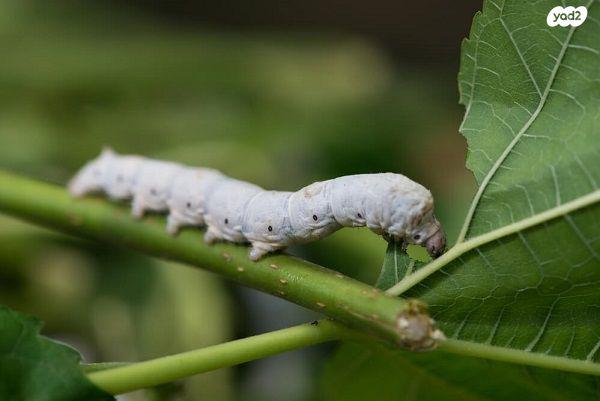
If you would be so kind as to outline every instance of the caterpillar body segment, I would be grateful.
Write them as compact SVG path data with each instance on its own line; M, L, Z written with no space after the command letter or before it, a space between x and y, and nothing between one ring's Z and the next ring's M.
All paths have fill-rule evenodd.
M225 178L212 188L211 192L207 194L206 211L204 218L207 227L207 231L204 238L206 243L211 244L220 240L237 243L243 243L247 242L247 238L243 235L242 230L243 220L246 206L253 197L264 190L256 185L230 178Z
M327 236L343 227L335 218L331 204L330 186L331 180L322 182L316 182L305 187L293 193L290 197L288 207L288 214L290 221L294 243L302 243L311 242Z
M134 217L141 218L146 211L159 212L163 212L168 210L168 201L171 196L171 190L173 182L177 176L181 175L186 170L183 166L174 163L151 160L145 160L140 165L135 178L133 189L132 213Z
M212 192L212 187L218 182L226 178L223 174L215 170L206 168L185 168L179 175L174 178L167 204L169 211L167 222L167 232L171 235L177 234L180 228L186 226L205 226L204 216L206 212L207 194Z
M242 233L252 246L249 255L251 260L258 260L266 254L275 251L282 249L294 243L293 231L288 214L288 205L292 192L272 191L261 191L250 200L245 209L242 228Z

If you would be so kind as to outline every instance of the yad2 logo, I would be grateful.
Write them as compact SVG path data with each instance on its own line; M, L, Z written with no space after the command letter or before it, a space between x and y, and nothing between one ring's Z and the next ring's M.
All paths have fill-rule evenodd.
M570 6L566 7L558 6L551 9L547 16L546 22L548 26L553 27L559 26L564 27L571 26L576 27L581 25L586 20L588 13L587 7L583 6L576 7Z

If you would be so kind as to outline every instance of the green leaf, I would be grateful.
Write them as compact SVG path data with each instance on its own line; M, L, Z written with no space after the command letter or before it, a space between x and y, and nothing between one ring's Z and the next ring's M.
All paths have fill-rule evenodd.
M80 356L77 351L63 344L57 343L38 334L42 324L38 319L15 312L0 304L0 400L31 401L71 401L114 400L114 398L94 386L89 382L79 366Z
M383 289L389 288L422 267L425 263L421 260L431 260L424 248L412 245L409 245L406 250L401 243L395 242L390 242L387 248L380 274L376 282L376 287Z
M463 231L468 239L506 227L551 209L560 210L567 204L597 193L600 180L600 142L597 138L600 104L600 3L587 4L589 11L588 21L577 28L549 29L543 17L555 4L550 1L532 3L513 0L497 3L486 1L484 11L475 18L470 39L464 43L460 77L461 99L468 109L460 131L467 137L469 150L467 164L474 173L480 186ZM533 352L593 361L600 361L600 313L600 209L597 196L587 206L561 216L542 221L530 228L507 236L495 238L456 258L409 293L425 300L449 337Z
M387 247L383 265L379 276L376 283L376 287L383 289L389 288L411 273L423 263L410 258L406 251L403 247L401 243L394 242L390 242Z
M528 2L508 1L497 4L486 2L486 11L475 18L470 39L464 42L459 78L461 101L466 107L466 114L460 129L468 142L467 166L474 174L480 186L461 234L469 238L526 218L598 190L600 143L597 139L600 108L599 90L600 34L598 4L588 1L581 4L589 6L589 20L578 28L550 29L542 18L556 3L549 0L532 5Z
M464 229L467 239L512 226L519 221L537 216L550 209L560 210L569 203L597 193L600 180L600 143L597 139L600 114L600 9L599 3L589 4L589 20L578 28L550 29L541 17L552 8L554 2L538 2L534 5L519 1L489 2L475 19L470 39L464 42L460 77L461 100L468 108L461 129L468 141L469 151L467 164L473 171L480 185ZM600 209L596 196L588 206L541 222L530 228L507 236L492 236L486 242L455 259L413 289L409 294L423 299L430 304L435 317L450 337L528 351L594 361L600 359L600 314Z
M505 399L508 395L535 398L528 387L539 386L544 399L553 398L589 399L596 397L598 382L596 377L565 373L560 371L588 371L600 361L600 192L600 144L598 140L600 115L600 3L586 1L589 13L587 21L577 28L549 28L545 16L556 4L551 1L485 1L483 12L477 14L468 40L463 43L459 82L462 102L466 107L466 115L460 129L468 143L467 167L472 170L479 185L457 244L443 256L401 280L388 292L421 299L429 304L432 315L451 340L446 348L458 353L485 356L538 366L540 361L557 372L496 362L486 363L476 359L433 352L422 366L420 357L397 353L394 357L406 362L415 361L436 380L452 380L467 391L489 399ZM543 389L552 389L559 379L564 395L546 393ZM350 385L360 373L347 374L344 383ZM473 380L472 369L487 380ZM519 386L511 385L508 377L523 383ZM480 351L468 351L470 343ZM390 384L379 382L381 391ZM386 259L403 256L390 253Z
M332 359L327 363L321 382L322 399L330 401L407 400L432 401L478 401L524 399L531 401L558 400L596 400L599 381L596 377L497 362L491 363L487 360L450 354L440 351L424 353L412 353L388 349L381 346L345 343L338 350Z

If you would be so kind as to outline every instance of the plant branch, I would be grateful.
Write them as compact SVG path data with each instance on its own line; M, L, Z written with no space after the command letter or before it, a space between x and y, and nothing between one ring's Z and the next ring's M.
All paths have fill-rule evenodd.
M469 356L505 362L558 370L570 372L600 376L600 364L591 361L581 360L527 351L496 346L474 342L452 339L447 339L439 343L438 349L444 351L465 356Z
M152 216L140 221L133 219L125 208L102 199L72 199L63 188L35 181L0 171L0 210L33 222L74 234L121 246L127 246L149 254L205 268L237 282L264 291L314 310L385 340L414 349L433 347L436 332L432 320L427 317L422 305L390 296L373 287L317 265L285 255L270 256L258 262L253 262L248 259L246 247L230 244L204 245L201 230L185 230L176 239L165 234L164 217ZM415 333L423 333L420 338L415 337Z
M113 395L119 394L162 384L197 374L246 362L284 352L332 340L349 339L353 332L345 327L330 321L319 321L317 325L305 324L195 350L146 361L88 373L88 377L96 386Z
M87 374L98 371L112 369L129 365L132 363L122 362L98 362L96 363L81 363L80 366L83 372Z
M369 341L369 337L331 321L326 320L309 324L305 324L208 347L201 349L177 354L137 363L111 363L83 365L83 369L94 384L105 391L114 395L162 384L194 375L247 362L304 347L330 341L342 340ZM460 355L550 369L557 369L562 371L600 376L600 365L593 362L543 354L447 338L439 343L439 350Z
M540 224L553 219L558 218L578 210L600 202L600 189L596 191L533 216L478 236L457 244L450 249L444 254L403 279L385 292L395 296L400 295L463 254L482 245Z

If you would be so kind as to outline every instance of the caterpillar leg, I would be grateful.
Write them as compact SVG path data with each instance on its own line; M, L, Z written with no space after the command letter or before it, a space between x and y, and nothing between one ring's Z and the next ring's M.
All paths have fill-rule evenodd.
M166 230L169 235L174 236L178 234L181 226L181 223L179 219L172 213L171 212L168 216L167 221Z
M253 261L257 261L269 253L279 250L284 249L285 246L270 244L272 243L253 242L249 252L249 259Z
M211 245L217 242L222 239L222 238L219 232L213 228L209 227L208 228L204 236L204 242L209 245Z
M391 244L391 243L399 245L402 251L406 252L408 245L408 243L404 238L398 237L393 236L385 232L384 231L381 235L385 240L387 242Z
M131 214L137 219L141 219L144 216L145 208L144 202L142 197L137 196L133 198Z
M68 185L68 191L71 197L76 198L81 198L93 191L88 191L80 187L80 184L74 181L71 181Z

